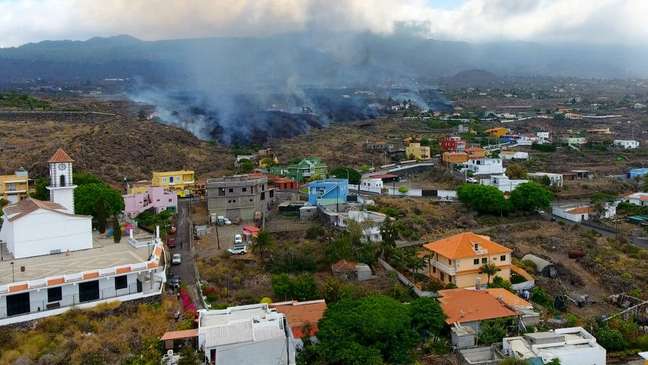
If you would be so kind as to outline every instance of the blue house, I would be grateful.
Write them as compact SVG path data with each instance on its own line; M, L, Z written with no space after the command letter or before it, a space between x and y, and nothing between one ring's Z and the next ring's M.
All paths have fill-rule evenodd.
M638 177L642 177L648 174L648 168L633 168L635 169L630 169L627 175L628 175L629 180L630 179Z
M324 180L318 180L308 183L308 201L310 205L329 205L342 203L346 203L348 192L348 179L328 179Z

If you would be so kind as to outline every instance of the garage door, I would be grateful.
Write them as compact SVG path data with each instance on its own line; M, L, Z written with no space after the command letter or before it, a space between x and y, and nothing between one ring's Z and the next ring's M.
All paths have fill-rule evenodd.
M79 298L80 302L86 302L100 299L99 298L99 281L93 281L89 282L79 283Z
M22 314L30 312L30 300L29 293L23 293L19 294L10 295L6 297L7 307L7 315L10 316Z

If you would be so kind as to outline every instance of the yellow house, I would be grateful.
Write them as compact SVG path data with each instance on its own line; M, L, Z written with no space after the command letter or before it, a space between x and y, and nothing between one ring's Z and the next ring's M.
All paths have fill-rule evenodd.
M420 143L416 143L412 142L405 148L406 158L410 159L412 156L415 159L427 159L431 158L431 154L430 147L426 146L421 146Z
M128 184L127 193L128 195L139 194L148 192L149 189L151 185L151 182L147 180L142 180L131 183Z
M489 129L484 132L488 133L491 137L496 137L498 138L503 136L510 132L509 131L507 128L501 127L497 127L495 128Z
M164 188L175 192L180 197L188 196L192 194L192 190L195 184L195 176L194 171L190 170L178 170L180 171L153 172L152 182L152 186L159 187L164 187Z
M488 275L480 271L484 264L494 264L499 270L496 274L491 276L491 281L494 276L498 276L510 281L511 271L511 254L512 250L495 242L491 241L489 237L469 232L465 232L423 245L428 264L428 275L446 284L453 283L459 288L469 288L477 285L484 286L488 284Z
M0 175L0 197L6 200L10 203L15 203L21 200L27 196L29 188L29 180L28 173L25 169L21 168L12 175Z

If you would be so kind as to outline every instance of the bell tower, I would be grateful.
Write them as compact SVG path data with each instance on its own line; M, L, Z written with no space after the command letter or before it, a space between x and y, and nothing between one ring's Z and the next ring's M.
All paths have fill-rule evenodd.
M62 148L59 148L49 160L50 185L46 188L50 191L50 201L57 203L64 207L68 212L74 214L74 190L76 187L73 183L73 172L72 165L74 161Z

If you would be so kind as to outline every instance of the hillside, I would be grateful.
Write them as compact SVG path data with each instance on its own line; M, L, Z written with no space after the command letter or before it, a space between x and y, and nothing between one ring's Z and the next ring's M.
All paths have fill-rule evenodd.
M150 179L151 171L158 170L193 169L202 176L222 173L233 165L229 154L220 146L199 140L190 133L181 129L147 121L140 121L117 115L100 121L88 120L82 115L75 119L63 121L45 120L31 116L28 121L8 121L0 116L0 172L9 173L21 166L29 170L32 177L45 176L47 172L47 160L58 147L63 147L76 161L75 168L91 172L114 184L121 183L126 176L129 180Z

